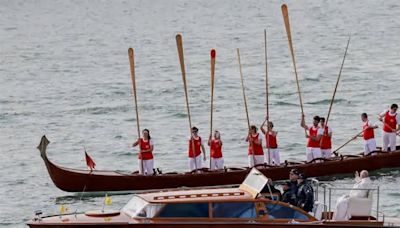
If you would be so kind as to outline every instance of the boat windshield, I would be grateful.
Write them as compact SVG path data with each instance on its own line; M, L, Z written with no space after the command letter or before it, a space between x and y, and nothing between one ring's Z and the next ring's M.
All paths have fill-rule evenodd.
M144 217L146 216L141 216L139 215L140 213L146 205L150 204L149 203L143 199L137 196L134 196L122 209L122 211L131 217Z

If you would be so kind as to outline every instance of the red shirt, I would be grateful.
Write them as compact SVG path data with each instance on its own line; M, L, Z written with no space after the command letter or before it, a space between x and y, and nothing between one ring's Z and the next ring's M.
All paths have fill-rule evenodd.
M321 145L320 143L321 149L330 149L332 148L331 137L329 137L329 130L328 126L325 126L324 129L324 134L321 138Z
M210 141L211 158L221 158L222 156L222 146L220 140L216 139L214 139Z
M196 157L201 154L201 137L199 137L196 139L195 140L192 136L191 140L188 140L188 157L192 158L195 157ZM193 156L193 146L194 148L194 152L195 156ZM194 143L194 147L193 145Z
M269 131L267 135L266 136L266 148L274 149L278 148L276 135L273 134L273 132Z
M151 148L150 140L145 141L144 139L140 138L139 147L140 145L140 151L147 150ZM138 155L138 159L146 160L150 160L153 159L153 155L152 152L140 152Z
M374 138L374 129L372 128L370 128L369 123L369 121L366 121L363 126L363 136L364 140L368 140L369 139Z
M318 134L318 132L319 128L317 126L316 128L312 127L310 128L309 129L309 136L308 140L307 147L318 148L320 148L320 141L315 141L311 139L314 135L315 138Z
M248 151L248 155L252 155L253 153L253 148L254 150L254 155L264 155L262 146L263 145L254 143L255 142L259 142L259 135L258 132L255 136L251 135L250 135ZM253 142L252 144L250 141L251 139Z
M396 129L397 123L396 119L397 113L395 115L391 116L389 113L389 111L387 111L384 118L384 123L383 131L390 133L394 132L392 130L392 129Z

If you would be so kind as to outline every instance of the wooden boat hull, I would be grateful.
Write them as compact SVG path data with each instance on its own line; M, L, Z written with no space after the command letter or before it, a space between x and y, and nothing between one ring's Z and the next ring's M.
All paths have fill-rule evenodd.
M367 222L351 223L347 222L337 223L319 223L299 224L277 223L261 223L239 222L237 223L152 223L130 224L122 224L118 223L112 224L106 224L102 225L98 224L81 224L77 225L69 224L45 224L28 224L29 227L34 228L64 227L73 228L89 227L108 228L112 228L116 227L121 228L130 228L134 227L136 228L145 227L176 228L176 227L183 228L232 228L236 227L241 228L241 227L252 228L266 227L285 228L306 228L311 227L315 228L332 227L384 227L382 222Z
M196 173L170 173L147 176L136 174L127 174L116 171L104 171L96 170L92 171L67 168L56 165L47 158L46 149L49 142L44 135L38 148L45 163L50 176L54 184L60 189L69 192L77 192L120 191L139 190L160 189L182 187L194 187L207 186L230 185L240 184L245 178L250 170L249 168L229 168L218 171L204 171ZM365 169L370 171L385 168L389 168L400 167L400 150L389 153L385 152L378 152L373 156L343 156L330 159L322 159L318 162L287 164L276 167L265 165L258 165L257 168L266 176L274 180L283 180L288 179L288 174L291 169L296 168L305 173L310 177L318 177L345 174L351 174L357 171Z

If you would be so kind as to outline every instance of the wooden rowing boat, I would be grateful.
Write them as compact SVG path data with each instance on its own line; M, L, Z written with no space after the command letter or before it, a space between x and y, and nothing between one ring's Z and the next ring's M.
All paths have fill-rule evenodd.
M249 172L250 168L225 168L224 170L214 171L203 169L199 172L181 173L170 173L158 174L149 176L113 171L73 169L60 166L55 164L48 159L46 152L49 142L44 135L38 147L53 183L60 189L69 192L123 191L173 188L186 186L187 187L230 185L240 184ZM340 156L327 159L315 159L310 162L298 163L286 162L280 166L270 166L266 164L257 165L256 168L273 180L286 180L291 169L296 168L305 173L310 177L318 177L345 174L350 174L364 169L370 171L385 168L389 168L400 167L400 148L393 152L388 152L376 151L372 155L364 156L360 155Z

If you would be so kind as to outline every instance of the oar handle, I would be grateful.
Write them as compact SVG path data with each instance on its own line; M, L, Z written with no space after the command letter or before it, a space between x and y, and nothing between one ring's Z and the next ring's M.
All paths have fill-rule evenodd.
M349 36L345 51L343 57L340 69L336 83L332 98L330 104L329 111L328 109L328 114L326 119L326 123L325 123L327 126L329 119L332 108L336 93L340 79L342 71L347 54L349 45L350 43L351 36Z

